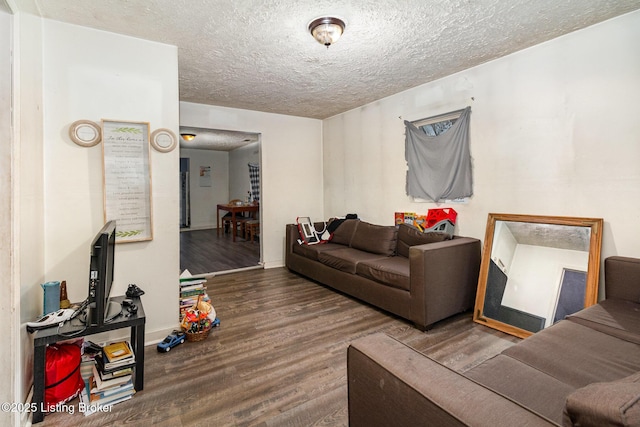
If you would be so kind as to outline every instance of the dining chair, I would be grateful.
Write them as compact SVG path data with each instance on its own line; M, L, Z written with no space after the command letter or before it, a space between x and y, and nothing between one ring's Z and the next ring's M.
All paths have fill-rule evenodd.
M245 223L249 218L245 217L242 213L236 213L236 228L233 232L240 232L240 236L245 236ZM227 233L231 230L232 224L232 214L229 212L223 216L222 220L224 232ZM239 199L234 199L228 202L229 205L241 204L243 202Z
M253 244L255 237L260 235L260 221L258 220L250 219L245 222L245 234L244 236L245 240L250 240Z

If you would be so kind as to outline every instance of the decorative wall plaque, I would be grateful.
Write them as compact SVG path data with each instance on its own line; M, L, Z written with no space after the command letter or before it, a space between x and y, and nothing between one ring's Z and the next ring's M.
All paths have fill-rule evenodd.
M90 147L98 144L102 139L102 134L100 126L96 123L88 120L78 120L71 124L69 130L69 135L72 141L78 145L85 147Z
M165 128L161 128L152 132L151 137L151 144L155 150L164 153L172 151L177 145L177 139L175 134L170 130Z

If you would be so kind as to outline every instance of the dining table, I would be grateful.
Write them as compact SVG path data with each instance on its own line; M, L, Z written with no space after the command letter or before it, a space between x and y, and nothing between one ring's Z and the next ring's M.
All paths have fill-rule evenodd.
M232 241L235 242L236 240L236 235L235 231L237 227L236 215L239 213L249 212L255 219L256 214L259 210L259 204L255 203L228 204L217 204L217 235L220 236L220 210L225 211L231 213L232 231Z

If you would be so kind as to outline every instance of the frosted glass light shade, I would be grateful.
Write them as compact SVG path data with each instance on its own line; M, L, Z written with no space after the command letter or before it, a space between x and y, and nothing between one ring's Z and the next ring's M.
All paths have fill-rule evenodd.
M344 22L338 18L328 17L324 17L313 20L309 25L309 30L314 38L320 43L328 47L337 41L343 33L345 26Z

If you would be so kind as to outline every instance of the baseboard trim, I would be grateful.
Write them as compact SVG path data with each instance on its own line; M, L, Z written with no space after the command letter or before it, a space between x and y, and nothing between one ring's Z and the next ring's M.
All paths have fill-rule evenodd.
M253 266L235 269L222 271L218 272L210 273L205 277L212 277L224 275L241 272L260 269L264 269L264 267L261 263L260 265Z

